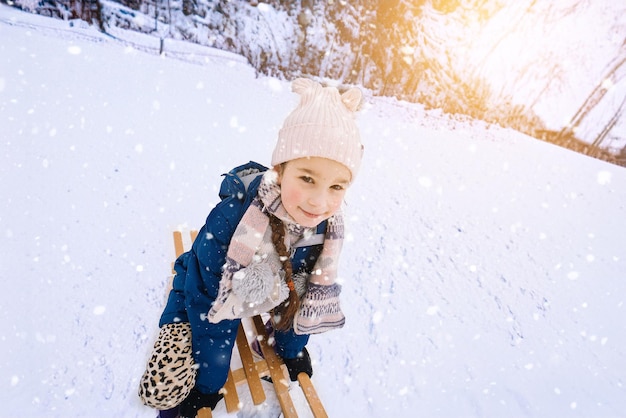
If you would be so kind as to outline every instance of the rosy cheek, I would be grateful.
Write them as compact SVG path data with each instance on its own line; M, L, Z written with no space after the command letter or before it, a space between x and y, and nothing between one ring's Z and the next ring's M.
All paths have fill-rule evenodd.
M344 201L344 200L346 193L344 189L343 193L340 193L334 197L333 201L336 209L339 209Z
M293 208L297 206L301 198L300 194L296 191L293 190L289 190L285 193L283 193L282 200L283 200L283 204L288 208Z

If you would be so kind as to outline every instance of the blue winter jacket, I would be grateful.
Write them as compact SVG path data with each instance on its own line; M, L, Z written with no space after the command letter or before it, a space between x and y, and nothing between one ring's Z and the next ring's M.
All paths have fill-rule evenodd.
M262 176L252 174L267 171L266 167L252 161L230 171L223 179L220 190L221 202L217 204L207 217L205 224L200 230L190 250L181 255L175 262L175 275L173 281L173 287L169 295L167 304L162 314L159 325L178 322L189 322L192 330L192 342L195 362L199 367L195 387L203 393L215 393L224 386L230 365L231 356L240 320L224 320L216 324L208 322L208 313L212 304L218 295L219 284L230 240L241 218L256 195ZM309 335L296 335L293 330L286 332L275 332L276 352L284 358L295 358L308 341ZM291 259L294 272L305 270L311 272L322 249L321 244L297 249ZM326 221L318 226L317 233L324 233ZM255 177L247 187L244 180Z

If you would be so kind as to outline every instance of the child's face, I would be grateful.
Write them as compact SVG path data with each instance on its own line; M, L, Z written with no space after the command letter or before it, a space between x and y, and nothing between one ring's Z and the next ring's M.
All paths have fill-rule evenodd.
M340 163L329 159L317 157L293 159L277 169L279 173L278 181L281 187L281 200L289 215L299 224L306 227L314 227L337 212L340 207L351 179L351 174L347 167Z

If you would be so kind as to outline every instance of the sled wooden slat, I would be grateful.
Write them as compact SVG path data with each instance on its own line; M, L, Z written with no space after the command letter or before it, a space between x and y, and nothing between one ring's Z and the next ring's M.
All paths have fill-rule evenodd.
M212 418L212 412L210 408L203 408L199 410L197 416L196 414L196 418Z
M257 370L259 377L261 378L270 376L269 371L267 364L264 360L255 360L255 366ZM235 384L239 385L246 382L246 377L245 372L243 367L235 370L232 370L233 380Z
M311 410L315 418L329 418L323 406L311 381L309 376L305 373L300 373L298 376L298 381L300 385Z
M184 252L184 248L182 236L182 232L178 231L174 231L173 233L174 237L174 241L176 258L177 258Z
M263 355L267 363L274 388L282 410L284 418L297 418L297 414L292 400L289 394L289 382L281 368L282 361L275 353L273 347L268 344L268 337L266 331L265 326L261 317L257 314L253 319L257 334L260 336L259 341Z
M233 413L238 411L240 407L238 394L236 388L235 381L232 374L232 371L229 370L228 377L223 389L224 400L226 405L227 413Z
M245 375L254 405L259 405L266 400L266 396L262 386L258 371L247 339L245 330L242 324L240 323L236 340Z
M290 382L286 368L282 360L275 352L273 347L269 344L267 332L262 317L258 315L252 318L253 335L259 342L264 359L256 359L252 353L243 321L239 326L236 341L242 367L230 370L223 391L226 409L229 414L239 411L242 407L237 391L237 386L245 385L250 392L254 405L261 405L267 398L260 378L267 377L271 378L274 390L282 411L284 418L298 418L297 412L289 392ZM301 373L298 377L298 381L310 408L315 418L328 418L327 414L308 375ZM176 258L183 254L185 250L182 231L174 231L173 235ZM209 408L202 408L195 418L212 418L212 413ZM191 230L189 235L193 244L199 232ZM174 263L172 263L172 272L174 273Z

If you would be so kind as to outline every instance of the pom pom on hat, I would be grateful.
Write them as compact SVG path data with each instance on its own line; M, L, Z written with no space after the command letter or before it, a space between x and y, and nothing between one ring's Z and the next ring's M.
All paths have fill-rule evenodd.
M300 101L297 107L287 116L279 133L279 138L273 153L271 164L274 166L293 159L308 157L324 157L338 162L349 168L354 179L360 167L363 151L358 128L354 119L355 113L361 100L362 94L358 88L352 88L341 94L335 87L324 87L320 84L312 80L300 78L292 81L292 91L300 95Z

